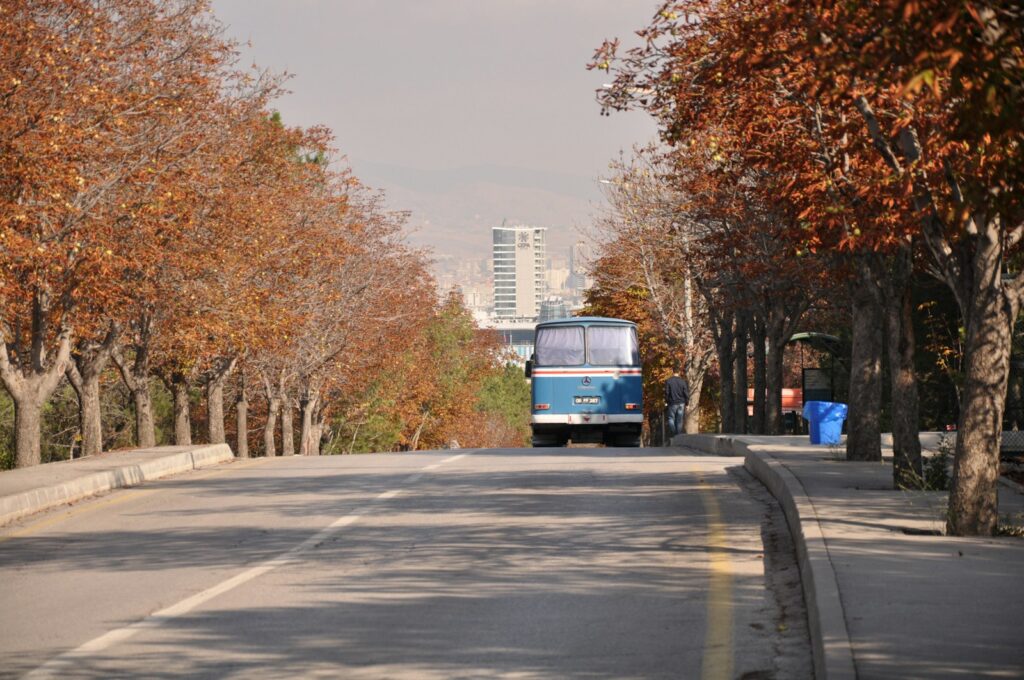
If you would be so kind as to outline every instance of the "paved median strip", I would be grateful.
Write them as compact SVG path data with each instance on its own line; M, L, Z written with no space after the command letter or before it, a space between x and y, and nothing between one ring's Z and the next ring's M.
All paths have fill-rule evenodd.
M131 638L141 632L157 628L168 622L189 612L213 599L280 567L295 563L302 554L317 546L344 528L355 523L370 511L371 504L394 498L402 492L403 486L379 493L366 505L338 518L330 524L287 551L259 564L215 585L156 612L133 624L108 632L54 658L24 676L35 680L61 677L77 663L92 655L106 650ZM433 471L446 464L460 459L470 454L462 453L429 465L405 479L405 487L423 477L425 473Z

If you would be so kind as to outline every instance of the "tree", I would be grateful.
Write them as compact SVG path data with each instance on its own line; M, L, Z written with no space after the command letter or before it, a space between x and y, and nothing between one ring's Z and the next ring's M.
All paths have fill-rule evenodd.
M680 143L702 125L727 123L722 145L754 167L774 168L777 206L795 217L808 249L851 253L862 276L874 277L883 292L894 373L897 484L919 470L915 398L901 398L914 392L907 298L908 266L915 243L923 243L934 270L956 295L966 331L966 376L948 529L955 534L989 533L995 528L999 432L1008 371L1009 331L1019 308L1021 278L1001 274L1024 233L1021 218L1021 23L1018 14L998 4L827 2L811 6L793 1L754 0L726 5L710 2L666 3L643 35L648 42L628 55L614 87L603 95L606 106L619 108L638 103L660 116L668 142ZM594 66L610 69L616 45L609 42L598 53ZM873 252L884 255L883 266L872 268Z
M93 3L44 1L14 2L0 16L0 71L8 88L0 108L5 181L0 196L0 214L4 215L2 280L3 312L0 377L18 405L18 465L39 463L38 409L56 387L69 361L73 329L83 338L83 349L109 332L108 320L88 314L115 304L127 281L117 273L126 262L116 246L128 229L137 228L138 211L149 199L156 179L191 149L185 141L225 52L201 2L184 0L171 6L144 0ZM105 362L106 351L78 353L79 362ZM94 413L82 422L96 422ZM98 373L96 365L85 372Z
M333 437L331 411L364 418L381 384L413 374L416 388L384 403L383 419L395 425L396 443L438 445L444 437L497 441L515 438L521 424L495 405L493 397L512 390L495 342L479 333L465 310L447 303L438 309L425 254L405 243L406 214L385 210L382 196L361 185L339 160L328 129L289 127L268 109L282 78L236 68L237 55L203 0L14 0L0 8L0 380L12 399L17 465L40 463L40 428L43 406L66 377L78 397L82 453L92 456L104 446L102 405L123 400L119 413L134 411L136 443L151 447L159 441L154 399L173 402L174 442L185 445L193 440L192 403L204 389L206 405L197 412L209 442L223 442L228 436L224 402L232 371L238 370L236 425L238 454L249 455L249 390L261 384L267 398L265 453L275 455L276 421L281 420L282 453L292 453L294 408L301 413L300 452L315 456ZM57 391L62 423L70 420L71 390ZM486 438L476 436L474 412L487 414ZM114 362L124 384L105 394ZM485 388L493 399L485 405L478 396Z
M632 160L614 162L615 176L604 186L610 212L599 222L597 238L599 256L598 263L608 265L613 257L619 264L600 273L603 285L624 292L634 289L642 290L649 317L657 326L661 339L668 348L670 363L682 362L692 397L686 408L685 425L687 432L697 432L699 428L699 403L704 380L715 349L705 301L697 290L690 241L694 239L692 223L683 211L683 198L665 179L666 170L652 149L637 152Z
M803 17L821 72L839 78L826 93L856 109L880 159L890 171L890 181L902 188L936 272L955 295L965 327L965 377L947 527L953 535L992 534L998 521L996 483L999 473L999 446L1009 369L1012 327L1018 315L1024 283L1019 276L1005 274L1024 234L1021 149L1024 26L1017 12L996 3L966 3L918 2L898 6L867 3L829 3ZM843 58L843 51L859 45L860 59ZM879 29L865 42L864 19Z

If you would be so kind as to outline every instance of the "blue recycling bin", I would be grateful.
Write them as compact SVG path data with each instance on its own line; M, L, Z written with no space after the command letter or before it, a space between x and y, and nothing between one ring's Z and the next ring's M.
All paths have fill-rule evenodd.
M843 423L847 415L847 404L823 401L809 401L804 404L803 416L809 423L810 444L840 444L841 434Z

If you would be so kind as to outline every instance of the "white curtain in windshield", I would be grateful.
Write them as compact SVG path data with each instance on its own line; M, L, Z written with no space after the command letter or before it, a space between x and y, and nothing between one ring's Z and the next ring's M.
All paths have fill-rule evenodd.
M634 366L639 364L638 349L636 336L632 327L592 326L587 329L590 363L596 365L611 365Z
M537 334L535 349L536 353L536 365L541 366L553 366L582 365L584 361L584 329L580 326L554 327L541 329Z

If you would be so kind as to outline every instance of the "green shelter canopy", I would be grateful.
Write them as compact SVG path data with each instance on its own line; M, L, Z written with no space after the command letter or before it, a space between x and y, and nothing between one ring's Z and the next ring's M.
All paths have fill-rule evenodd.
M816 350L825 352L837 358L842 358L844 354L842 345L842 341L839 337L823 333L813 332L803 332L792 335L787 343L805 343Z

